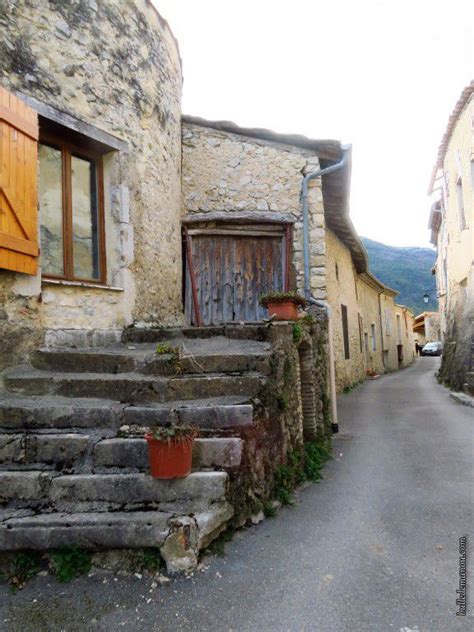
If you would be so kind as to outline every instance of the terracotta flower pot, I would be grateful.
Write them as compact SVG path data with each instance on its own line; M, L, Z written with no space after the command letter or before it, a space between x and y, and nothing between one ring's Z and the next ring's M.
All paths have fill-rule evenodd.
M277 321L298 320L298 307L296 303L290 300L286 301L280 301L274 303L268 300L267 306L269 317L275 315Z
M146 434L145 438L148 444L148 451L151 477L165 479L184 478L190 474L192 465L193 437L189 436L176 437L167 441L161 441L154 438L152 434Z

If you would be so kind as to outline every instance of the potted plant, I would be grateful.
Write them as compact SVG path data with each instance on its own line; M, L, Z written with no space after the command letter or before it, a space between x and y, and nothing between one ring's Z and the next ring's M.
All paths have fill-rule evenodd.
M151 476L155 478L164 479L184 478L191 473L193 443L197 433L196 428L190 426L169 424L162 427L158 427L151 432L144 435L147 442Z
M261 304L268 309L269 315L270 317L274 316L276 320L298 320L298 309L306 307L307 303L306 299L295 292L272 292L261 296L260 301Z

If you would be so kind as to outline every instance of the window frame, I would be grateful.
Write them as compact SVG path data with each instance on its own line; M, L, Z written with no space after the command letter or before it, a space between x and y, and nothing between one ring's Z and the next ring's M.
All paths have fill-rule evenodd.
M344 356L345 360L350 360L350 340L349 329L348 310L347 305L341 304L341 316L343 336L343 340Z
M372 345L371 344L372 349L372 353L376 352L377 350L376 337L376 327L375 323L371 323L371 327L370 331L371 335L371 339Z
M53 148L61 152L62 175L62 225L63 247L63 275L58 275L42 273L42 278L54 280L90 283L105 285L107 276L106 263L105 221L104 202L104 174L102 154L97 151L82 147L69 141L67 137L62 137L56 134L40 129L39 144ZM89 161L94 165L96 182L98 247L98 258L99 274L98 278L82 278L74 275L73 217L72 198L72 174L71 170L72 156Z

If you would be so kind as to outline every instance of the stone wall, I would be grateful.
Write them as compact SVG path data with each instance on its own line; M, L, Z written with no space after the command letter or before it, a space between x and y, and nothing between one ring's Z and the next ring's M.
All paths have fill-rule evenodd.
M268 339L272 346L271 368L266 385L255 402L254 425L241 430L239 435L244 441L244 465L238 472L231 475L231 501L235 508L234 526L242 526L252 513L259 513L264 504L274 497L278 480L278 474L282 467L298 459L302 468L304 461L304 445L307 441L323 446L329 446L333 434L330 421L328 389L327 321L324 313L313 307L308 310L312 317L299 322L297 328L291 323L274 323L270 326ZM302 350L310 352L310 362L312 370L312 392L314 400L314 416L308 421L307 406L303 406L301 380Z
M105 158L105 201L108 284L120 290L44 284L40 278L0 271L0 303L2 312L3 365L17 362L31 346L41 342L46 331L51 342L68 343L76 331L78 343L101 339L100 331L115 332L134 321L167 324L182 321L181 292L181 248L180 217L181 135L180 104L182 80L178 47L167 24L147 1L61 3L41 0L3 0L0 18L0 84L7 89L35 99L126 142L129 150L110 152Z
M359 315L361 314L357 286L357 276L349 250L335 235L332 231L326 230L326 237L327 294L333 321L333 337L336 371L336 386L339 393L344 389L365 378L365 369L363 355L360 348ZM347 307L349 337L349 358L345 359L343 336L342 315L341 304Z
M403 347L403 355L401 365L403 367L409 366L415 359L415 346L413 330L414 317L412 313L404 306L397 304L395 306L395 316L399 318L400 327L397 325L397 344L401 344Z
M183 126L183 174L182 181L183 205L185 213L205 213L216 211L278 212L288 214L295 218L293 248L293 276L298 290L304 290L303 268L302 220L300 197L303 174L319 167L318 157L310 150L253 138L208 127L186 123ZM323 300L326 296L324 223L324 211L320 178L311 185L309 199L310 221L310 245L311 285L314 296Z
M359 277L357 286L358 290L359 302L361 309L362 321L363 352L366 371L376 374L380 374L384 373L384 368L382 356L380 325L380 306L379 301L380 289L376 289L361 277ZM375 350L373 343L373 332L375 332Z
M386 371L394 371L399 368L397 346L397 330L395 308L395 300L393 296L389 294L382 293L380 299L382 322L383 348L383 360Z
M441 333L444 345L441 368L439 378L448 385L458 390L462 389L468 372L472 372L470 347L474 340L474 275L473 252L474 228L474 197L472 169L474 150L474 135L472 129L472 119L474 115L474 97L471 95L453 128L447 147L439 182L443 188L442 205L442 219L437 238L437 283L440 299Z

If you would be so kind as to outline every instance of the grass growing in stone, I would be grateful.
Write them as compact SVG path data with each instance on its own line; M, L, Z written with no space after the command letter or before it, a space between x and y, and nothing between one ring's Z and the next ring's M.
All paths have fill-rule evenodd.
M27 582L39 572L41 571L42 553L35 551L22 551L15 554L11 562L5 571L4 576L10 583L13 590L21 589Z
M274 497L284 505L288 505L293 504L293 493L297 487L306 481L316 482L322 479L322 469L324 465L331 457L331 451L330 442L325 443L313 442L305 442L304 451L296 450L289 451L287 455L287 462L279 466L275 472Z
M164 564L163 560L160 554L158 549L154 548L147 548L143 550L143 562L141 570L146 571L151 573L155 573L159 572L162 568Z
M348 393L350 392L358 386L364 383L365 381L365 379L360 379L362 380L357 380L353 382L349 385L347 386L343 389L343 393Z
M225 548L226 544L232 540L235 534L235 529L229 528L221 533L206 549L206 553L216 556L223 556L225 553Z
M310 442L305 442L305 460L304 471L306 479L313 482L319 482L322 478L322 469L327 461L332 458L330 444L322 444Z
M155 353L158 355L162 355L169 354L176 355L177 353L177 349L168 343L166 342L161 342L156 345Z
M263 512L266 518L275 518L278 512L278 509L274 502L268 500L263 503Z
M285 393L280 393L276 398L277 405L279 410L283 411L287 409L289 404L289 398L287 394Z
M65 548L54 551L50 553L51 569L53 574L59 582L66 583L70 581L75 577L89 572L92 565L92 557L91 553L77 547Z
M292 334L293 340L296 344L297 343L301 340L303 332L302 327L299 323L294 323L292 329Z

